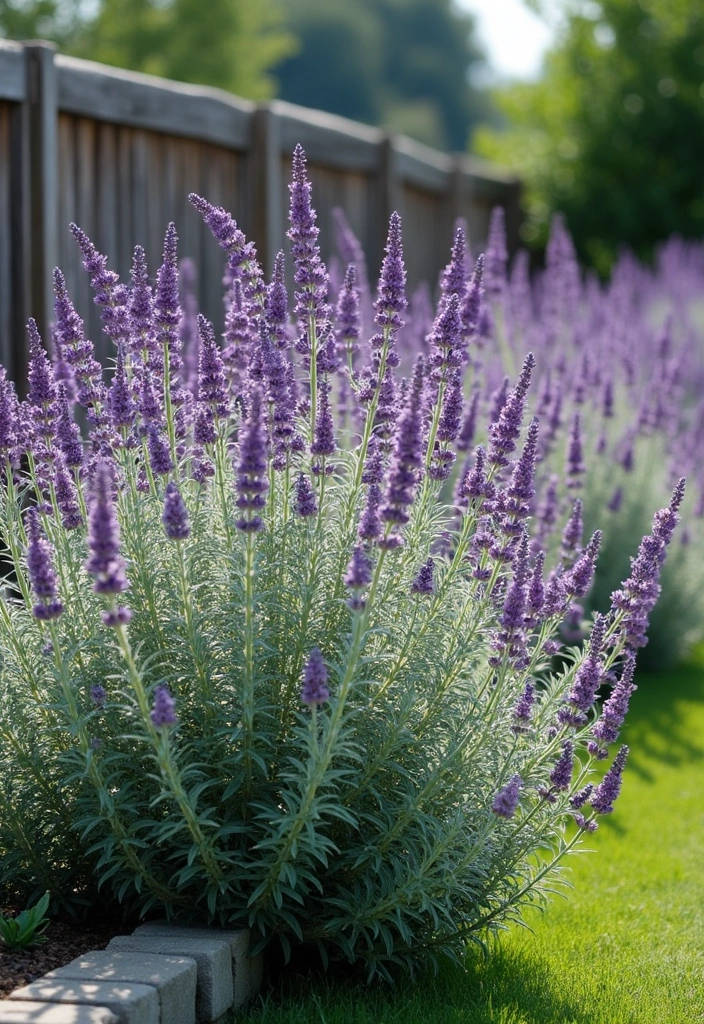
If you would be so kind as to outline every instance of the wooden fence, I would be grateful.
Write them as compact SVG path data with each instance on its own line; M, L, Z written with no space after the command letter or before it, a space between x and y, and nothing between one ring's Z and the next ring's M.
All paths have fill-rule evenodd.
M448 256L454 219L465 216L474 251L484 242L492 206L505 206L510 244L517 240L520 184L514 177L461 155L449 156L410 140L328 114L279 102L257 105L215 89L172 82L59 55L51 44L0 42L0 340L0 360L21 387L26 375L25 322L32 314L46 337L53 310L51 275L54 265L63 268L71 294L102 359L107 355L99 321L68 223L78 222L121 275L128 275L134 244L144 245L153 272L158 265L165 227L173 219L180 236L180 252L195 260L199 306L217 325L221 324L223 255L186 198L191 190L228 209L257 246L263 265L270 270L275 253L284 246L291 152L298 141L306 149L325 258L335 250L331 210L340 205L364 246L373 275L380 265L389 214L396 208L402 215L410 286L425 278L433 285Z

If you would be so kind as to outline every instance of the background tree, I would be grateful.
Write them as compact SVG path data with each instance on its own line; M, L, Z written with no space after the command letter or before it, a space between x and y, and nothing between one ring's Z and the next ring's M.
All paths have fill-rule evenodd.
M8 38L46 38L55 40L64 51L106 63L180 80L220 87L252 99L265 99L274 95L277 86L269 71L296 44L283 27L279 0L158 0L100 0L97 9L83 0L0 0L0 32Z
M488 111L486 95L472 85L472 75L482 64L483 56L474 36L474 18L455 9L451 0L357 0L353 5L346 0L286 0L287 25L299 42L299 49L276 68L281 97L302 105L315 107L407 133L431 145L457 150L465 149L470 131Z
M587 3L565 0L563 25L539 82L515 84L498 91L495 97L508 122L508 131L483 128L475 134L475 146L482 154L515 167L527 181L525 240L536 245L544 244L551 211L564 210L581 255L605 273L619 245L625 243L647 258L656 243L673 232L701 238L704 231L704 9L700 0L601 0Z

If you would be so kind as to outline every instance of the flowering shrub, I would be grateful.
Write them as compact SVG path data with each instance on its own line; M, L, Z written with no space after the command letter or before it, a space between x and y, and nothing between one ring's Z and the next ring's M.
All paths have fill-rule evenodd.
M634 656L658 593L658 575L678 518L683 481L643 539L629 575L583 650L562 647L556 632L569 607L590 590L601 534L557 552L543 520L543 546L528 534L542 426L522 423L536 360L527 355L481 446L460 475L455 506L443 498L463 429L463 383L481 317L481 264L467 287L457 244L426 353L415 360L409 380L395 373L406 302L400 219L392 215L369 343L360 333L360 285L354 268L347 270L332 309L301 149L294 156L290 225L295 286L294 323L290 323L281 254L266 285L251 245L228 214L195 195L191 200L228 256L224 347L205 318L198 321L198 360L181 350L185 322L179 302L176 234L170 225L154 287L138 246L130 286L123 285L81 230L72 228L116 352L113 378L106 384L58 270L53 366L32 324L28 399L20 403L9 380L0 379L0 446L4 471L0 525L10 564L0 608L1 681L0 701L0 883L20 889L41 886L68 905L81 900L93 882L132 911L252 928L257 945L314 943L323 957L365 961L371 974L452 954L521 913L553 886L563 858L614 807L628 750L622 746L601 783L590 781L595 763L616 743L632 691ZM84 407L90 432L83 442L73 417L75 405ZM599 707L597 690L608 682L611 694Z
M536 373L529 407L541 423L531 534L544 546L552 530L553 554L561 542L556 519L567 516L576 499L582 502L582 525L586 538L598 526L602 532L602 553L592 590L580 607L572 610L568 636L578 639L583 610L607 612L611 594L629 572L629 558L648 524L652 508L664 502L682 471L689 477L688 499L683 509L684 525L662 575L663 597L653 615L641 664L661 669L681 659L704 634L704 486L699 455L702 444L704 355L702 285L704 278L704 255L699 247L673 239L662 248L655 268L649 271L624 254L607 286L580 275L570 237L559 218L554 221L545 270L531 281L522 253L515 261L509 279L501 211L496 211L486 255L486 304L482 310L474 350L476 400L492 419L505 396L504 374L513 372L529 349L536 355ZM481 438L482 417L477 415L469 433ZM581 544L581 532L572 543Z

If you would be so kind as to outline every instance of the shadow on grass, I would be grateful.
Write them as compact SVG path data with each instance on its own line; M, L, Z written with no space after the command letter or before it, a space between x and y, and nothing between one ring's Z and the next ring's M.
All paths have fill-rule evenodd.
M562 990L558 991L557 980L548 967L525 951L507 949L497 944L487 958L473 948L467 952L466 971L449 963L443 964L437 974L423 974L413 981L401 976L393 987L383 984L365 984L361 979L324 977L302 973L280 979L279 983L248 1016L248 1024L557 1024L591 1024L590 1015Z
M633 771L646 781L655 781L652 772L646 767L647 761L657 761L677 768L704 760L704 735L692 733L687 704L695 703L704 706L704 648L700 647L689 661L675 669L656 674L637 673L638 690L633 696L624 739L630 744L629 771Z

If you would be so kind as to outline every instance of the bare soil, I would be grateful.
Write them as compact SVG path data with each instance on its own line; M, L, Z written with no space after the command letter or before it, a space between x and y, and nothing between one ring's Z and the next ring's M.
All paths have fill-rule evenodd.
M84 953L105 948L113 936L125 933L128 929L121 925L93 922L86 926L60 921L52 921L45 933L47 941L24 950L9 949L0 942L0 998L4 998L14 989L33 982L49 971L62 966Z

